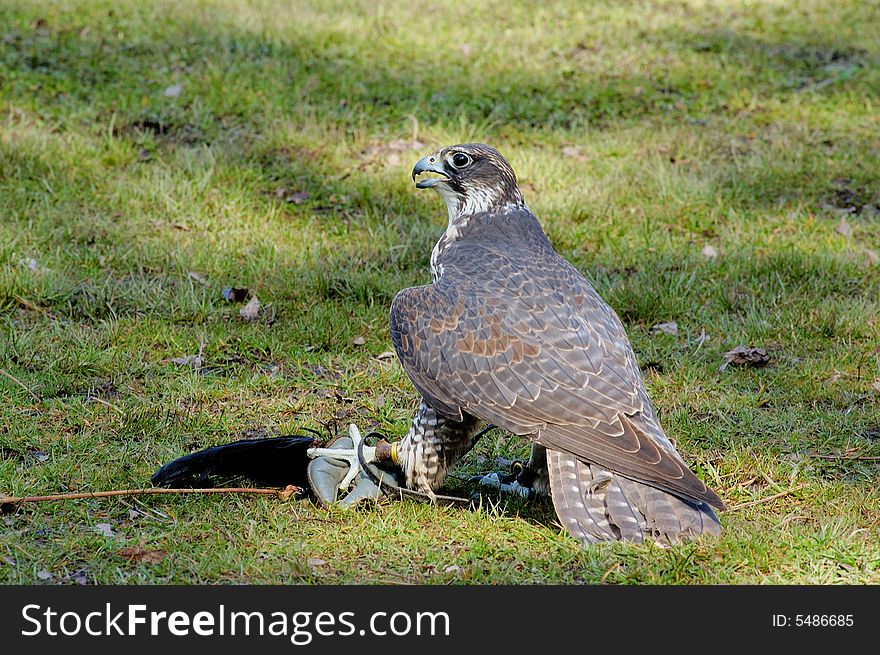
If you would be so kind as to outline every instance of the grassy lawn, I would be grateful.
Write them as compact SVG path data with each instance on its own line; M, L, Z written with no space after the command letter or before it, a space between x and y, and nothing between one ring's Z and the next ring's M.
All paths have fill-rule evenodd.
M880 583L880 48L877 0L602 2L531 3L254 1L144 2L133 0L0 2L0 492L16 495L142 487L160 464L196 449L241 438L316 430L335 435L351 422L398 438L409 426L417 395L390 351L386 312L397 289L429 281L428 256L447 219L437 195L414 190L408 173L416 160L441 145L476 140L496 145L517 170L524 193L557 248L590 278L627 327L662 421L690 464L727 502L723 537L672 548L614 544L584 550L558 526L550 503L490 505L471 512L404 501L356 511L323 511L308 501L246 496L165 496L32 505L0 516L0 582L25 583ZM458 468L445 491L465 495L468 475L528 451L521 439L489 434ZM765 348L772 360L763 368L719 367L737 345ZM244 287L262 303L256 320L245 320L221 289ZM679 334L651 333L652 325L675 320ZM158 551L153 557L125 558L127 547Z

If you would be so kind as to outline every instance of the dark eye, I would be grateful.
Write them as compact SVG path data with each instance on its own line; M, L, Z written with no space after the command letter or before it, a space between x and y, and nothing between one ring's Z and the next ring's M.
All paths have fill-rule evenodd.
M462 168L466 166L471 162L471 158L467 155L463 153L455 153L452 158L452 164L457 168Z

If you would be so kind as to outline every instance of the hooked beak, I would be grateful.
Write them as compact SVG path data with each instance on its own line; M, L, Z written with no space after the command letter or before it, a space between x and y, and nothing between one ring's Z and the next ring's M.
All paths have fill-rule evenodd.
M443 167L443 161L435 155L429 155L419 160L415 165L412 171L412 177L414 181L419 174L429 172L436 173L443 176L442 178L435 177L422 179L416 183L416 187L422 189L427 188L431 188L449 178Z

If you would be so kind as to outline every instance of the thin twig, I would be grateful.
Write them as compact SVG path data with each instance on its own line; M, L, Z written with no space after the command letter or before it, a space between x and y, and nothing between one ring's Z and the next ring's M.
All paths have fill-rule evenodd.
M121 415L125 413L115 405L103 399L96 396L91 396L91 394L88 398L89 401L98 403L106 406L114 410Z
M29 310L40 313L54 320L59 320L66 323L70 322L49 310L36 304L17 294L13 294L13 296L18 302L22 306Z
M46 309L39 306L35 304L23 297L17 294L13 294L13 297L23 306L28 309L32 311L40 312L46 314L48 313Z
M812 456L819 459L828 460L850 460L873 461L880 460L880 456L854 455L827 455L813 454Z
M28 387L16 377L4 369L0 369L0 373L20 386L27 391L34 401L39 402L40 398Z
M234 493L268 495L275 495L284 500L301 491L302 489L293 485L289 485L283 489L275 488L186 488L182 489L152 488L132 489L47 495L41 496L17 497L0 495L0 506L28 503L124 496L162 494L211 494Z
M402 580L406 583L415 585L422 584L422 581L415 577L389 570L373 567L373 572L389 576L396 579Z
M855 64L852 64L835 75L817 82L805 86L797 90L797 92L812 92L840 81L845 81L852 77L853 73L857 71L859 66Z
M726 511L731 512L748 507L769 502L784 496L791 494L804 488L803 484L797 487L791 488L761 499L746 502L731 507Z

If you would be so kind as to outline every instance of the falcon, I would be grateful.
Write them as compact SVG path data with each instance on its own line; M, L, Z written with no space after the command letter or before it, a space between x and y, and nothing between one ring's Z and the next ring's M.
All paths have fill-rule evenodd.
M158 486L199 486L212 478L243 476L255 481L284 480L310 486L320 504L350 505L381 497L390 486L434 499L448 472L492 425L532 441L531 456L513 480L493 474L478 476L481 483L525 496L549 493L561 525L584 544L619 540L670 544L701 535L719 535L721 526L712 508L724 510L723 501L690 470L662 428L642 380L636 358L621 321L579 271L555 251L524 199L511 166L494 148L480 143L449 146L417 161L411 173L418 189L434 189L446 203L449 224L430 254L431 284L404 289L395 296L390 309L390 334L401 365L422 398L407 434L397 442L368 446L355 426L325 447L316 447L314 437L294 436L242 441L209 448L166 464L151 477ZM338 502L337 491L349 492Z
M619 317L576 268L555 251L524 199L511 166L495 149L481 143L448 146L417 161L411 173L418 189L434 189L446 203L449 224L430 254L431 284L404 289L393 300L390 312L391 338L403 368L422 398L408 434L378 459L390 458L402 468L407 487L431 494L442 485L450 468L469 450L486 422L533 442L530 460L510 487L530 487L550 494L561 525L582 543L618 540L638 542L649 539L666 545L703 534L719 535L721 526L712 508L724 509L723 501L690 470L661 426L644 385L633 350Z

